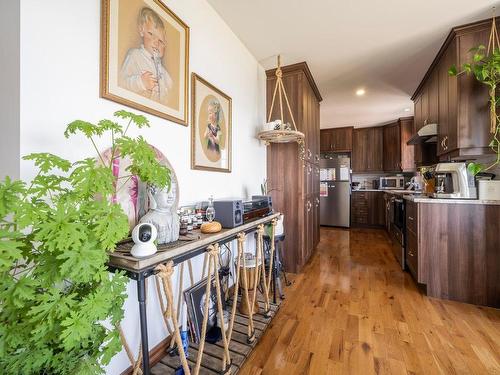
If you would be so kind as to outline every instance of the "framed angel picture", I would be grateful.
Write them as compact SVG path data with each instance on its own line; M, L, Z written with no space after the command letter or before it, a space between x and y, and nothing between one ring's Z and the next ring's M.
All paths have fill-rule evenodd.
M191 105L192 125L191 152L191 159L192 169L226 172L231 173L231 155L232 107L232 101L230 97L195 73L192 73Z
M188 93L189 27L159 0L102 0L101 43L101 96L137 109L187 126L188 110Z

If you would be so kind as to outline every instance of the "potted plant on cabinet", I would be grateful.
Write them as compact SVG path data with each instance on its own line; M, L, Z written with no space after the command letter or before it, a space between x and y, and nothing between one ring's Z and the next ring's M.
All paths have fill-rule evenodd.
M90 140L97 153L95 138L106 134L111 136L113 156L109 164L99 163L91 157L73 163L50 153L29 154L24 160L33 160L39 171L30 184L6 178L0 185L0 365L4 374L103 374L103 368L122 347L116 326L122 319L127 279L121 272L111 275L106 268L108 253L114 250L115 244L129 234L129 221L122 208L111 199L120 185L112 170L112 161L118 157L128 157L132 161L128 171L143 181L163 187L170 185L170 171L156 161L154 152L142 137L132 138L125 135L131 123L140 128L150 125L145 117L124 111L118 111L114 115L128 122L125 129L113 120L102 120L95 124L78 120L68 125L64 136L80 133Z

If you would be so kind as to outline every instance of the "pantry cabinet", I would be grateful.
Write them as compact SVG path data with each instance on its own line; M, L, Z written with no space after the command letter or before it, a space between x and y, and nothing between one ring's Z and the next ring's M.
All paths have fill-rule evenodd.
M298 130L305 134L304 154L297 143L272 143L267 148L267 178L274 209L284 214L284 225L286 229L284 244L285 251L283 261L288 272L299 272L310 257L319 241L319 182L320 174L319 170L320 138L320 103L322 99L307 64L305 62L282 67L282 76L283 82ZM267 111L269 111L276 82L275 69L266 71L267 79ZM271 119L280 118L279 107L275 103ZM291 123L292 119L287 110L284 111L284 121Z

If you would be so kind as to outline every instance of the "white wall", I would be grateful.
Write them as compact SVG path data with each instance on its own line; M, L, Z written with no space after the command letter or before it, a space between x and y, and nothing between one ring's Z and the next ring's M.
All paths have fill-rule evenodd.
M19 108L20 94L19 89L20 69L19 65L20 57L20 49L19 45L20 35L20 5L18 1L14 0L6 0L0 2L0 79L1 86L0 93L0 181L7 175L13 178L19 178L19 169L20 165L19 161L20 151L19 128Z
M72 160L93 155L91 147L83 138L66 140L63 135L66 124L76 119L93 121L110 116L123 105L99 98L99 66L100 0L21 0L21 155L33 152L49 151ZM141 132L149 142L161 150L168 158L176 172L180 186L180 204L206 199L210 195L217 197L243 197L260 192L259 185L265 176L265 147L255 139L256 127L265 120L265 75L261 66L205 0L173 0L164 2L190 27L190 72L196 72L233 98L233 172L229 174L190 170L190 128L148 115L152 127ZM132 348L139 347L139 332L135 285L131 283L128 288L129 298L125 305L126 315L123 326ZM166 336L155 294L150 281L148 309L150 349ZM108 366L108 374L118 374L130 365L123 350ZM21 178L27 179L33 178L34 170L30 163L21 162ZM109 145L103 140L98 146L103 149Z

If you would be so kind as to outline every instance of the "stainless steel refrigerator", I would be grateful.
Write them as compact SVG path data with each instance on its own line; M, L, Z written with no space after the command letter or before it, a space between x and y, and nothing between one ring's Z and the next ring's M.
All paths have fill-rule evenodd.
M320 225L346 227L350 227L350 209L351 187L351 169L350 158L347 156L331 156L320 159Z

